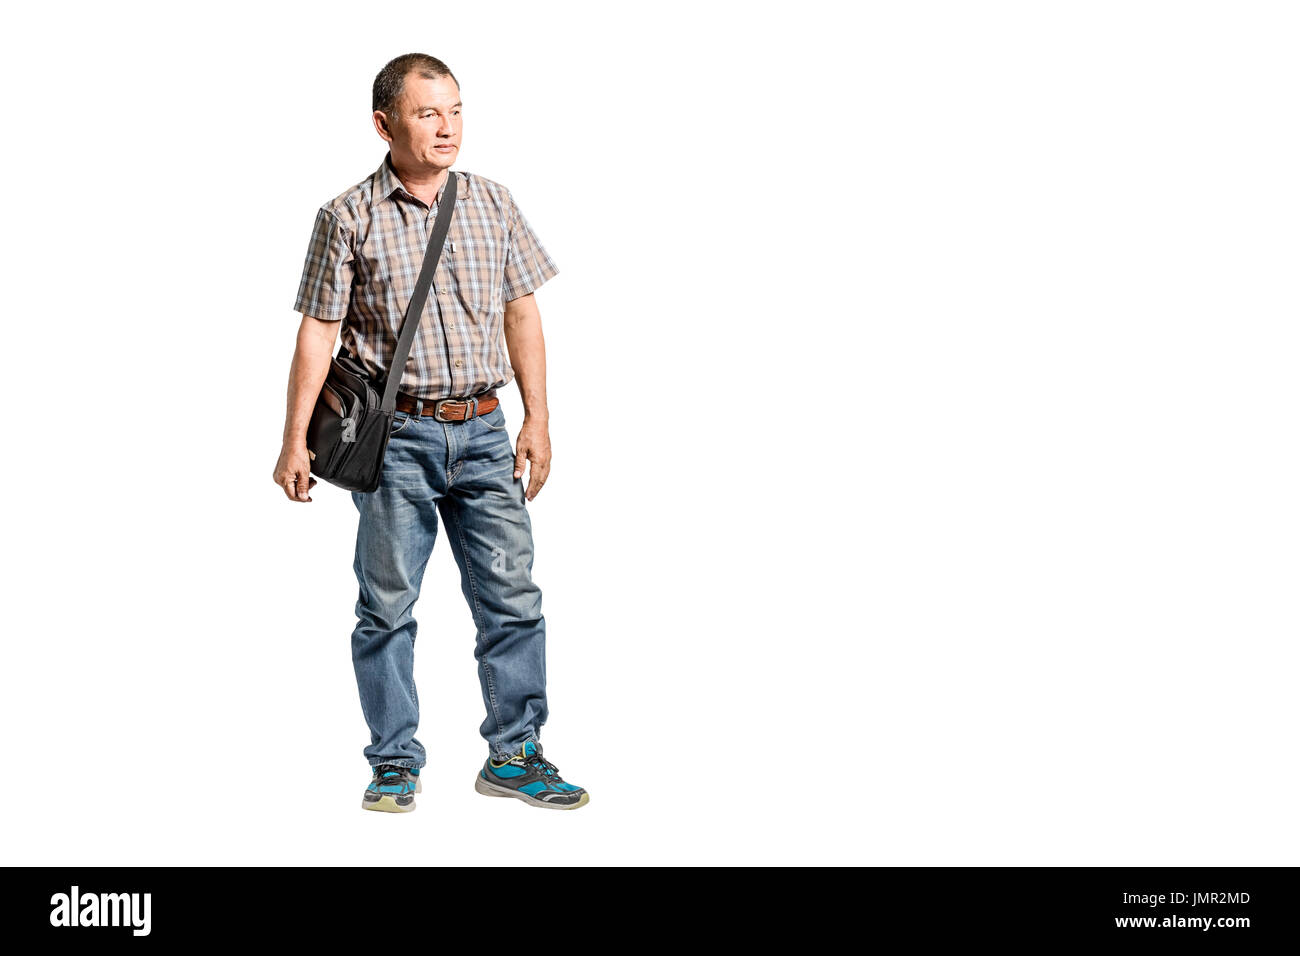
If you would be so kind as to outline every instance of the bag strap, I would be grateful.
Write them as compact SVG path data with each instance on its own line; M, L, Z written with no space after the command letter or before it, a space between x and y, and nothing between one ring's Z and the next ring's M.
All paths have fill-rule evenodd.
M454 171L449 170L434 228L426 250L421 271L412 296L408 304L395 353L386 377L386 382L380 406L383 412L395 411L396 396L412 343L423 312L424 305L448 230L457 199L457 177Z

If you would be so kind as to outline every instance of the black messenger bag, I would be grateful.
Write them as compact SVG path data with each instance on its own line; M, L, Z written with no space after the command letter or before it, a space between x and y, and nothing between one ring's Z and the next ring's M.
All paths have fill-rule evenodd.
M435 225L424 256L423 265L401 327L397 348L382 385L372 380L360 361L342 349L334 356L308 426L306 441L313 475L348 491L373 493L380 483L385 453L394 418L397 392L456 203L457 176L449 170Z

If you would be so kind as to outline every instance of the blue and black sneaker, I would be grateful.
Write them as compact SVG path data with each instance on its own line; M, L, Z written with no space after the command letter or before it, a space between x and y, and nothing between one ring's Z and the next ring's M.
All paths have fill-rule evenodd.
M391 812L407 812L415 809L414 795L421 790L419 780L419 769L403 767L391 764L378 764L373 769L373 778L363 794L363 809Z
M589 795L582 787L563 781L554 765L543 759L541 745L530 740L525 742L520 752L504 763L498 763L489 758L476 778L475 788L478 793L490 796L514 797L534 806L556 809L575 809L589 803Z

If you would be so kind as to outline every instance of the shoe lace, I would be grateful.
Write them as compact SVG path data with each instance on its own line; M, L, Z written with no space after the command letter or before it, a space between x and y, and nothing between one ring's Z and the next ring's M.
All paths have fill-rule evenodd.
M539 754L535 754L530 757L523 758L527 765L536 769L553 782L556 781L562 781L556 766L543 758Z
M375 778L382 781L387 773L391 771L403 776L407 771L407 769L396 765L382 764L375 767Z

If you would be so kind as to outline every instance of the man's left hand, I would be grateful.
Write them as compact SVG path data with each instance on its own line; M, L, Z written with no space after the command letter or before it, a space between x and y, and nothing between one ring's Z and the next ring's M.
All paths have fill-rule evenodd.
M516 440L516 448L514 478L519 480L524 472L525 461L531 461L528 485L525 495L528 501L533 500L547 479L550 470L551 452L547 424L531 421L526 417Z

